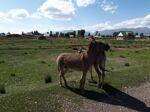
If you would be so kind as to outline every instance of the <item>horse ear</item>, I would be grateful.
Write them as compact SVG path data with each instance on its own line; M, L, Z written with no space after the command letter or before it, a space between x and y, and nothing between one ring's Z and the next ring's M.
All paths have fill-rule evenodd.
M91 35L90 40L93 44L94 43L96 42L95 38L92 36Z

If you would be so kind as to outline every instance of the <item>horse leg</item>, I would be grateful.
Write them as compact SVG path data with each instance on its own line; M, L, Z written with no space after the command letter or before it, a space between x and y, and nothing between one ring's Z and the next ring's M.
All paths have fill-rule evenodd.
M105 77L105 71L102 71L102 86L103 88Z
M66 80L64 74L62 76L66 87L68 87L67 81Z
M67 71L67 68L64 68L62 75L64 82L66 87L68 87L68 86L65 76L64 76Z
M100 72L98 67L97 64L94 64L95 71L97 72L98 76L98 80L97 85L98 83L98 88L102 87L101 86L101 82L100 84L101 80L101 72Z
M60 69L61 67L59 75L60 79L60 86L62 87L63 86L62 83L62 78L63 78L66 88L67 86L67 82L65 78L65 76L64 76L67 71L67 69L62 66L61 65Z
M84 90L85 83L87 71L86 69L85 72L84 70L80 81L80 89L82 93Z
M91 76L91 80L94 81L93 75L92 72L92 66L89 70Z
M63 86L62 83L62 72L60 71L59 75L60 79L59 81L61 88Z
M104 85L105 75L105 71L104 68L105 70L105 65L101 66L103 65L99 65L99 67L102 71L102 87Z

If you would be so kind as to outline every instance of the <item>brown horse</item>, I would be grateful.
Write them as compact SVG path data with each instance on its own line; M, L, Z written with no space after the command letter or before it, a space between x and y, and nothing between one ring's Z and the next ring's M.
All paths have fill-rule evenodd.
M105 51L107 51L111 48L110 47L108 44L104 44L104 48L103 51L100 52L97 56L95 63L96 66L99 66L97 67L95 67L95 69L98 75L99 73L100 75L100 80L99 78L100 82L98 83L98 87L102 87L102 86L104 83L105 75L105 71L109 72L109 70L105 69L106 59L106 55ZM82 48L77 52L82 53L86 53L87 51L87 49L86 48ZM89 70L89 71L91 75L91 80L94 81L92 73L92 66ZM100 70L99 72L98 67ZM102 77L102 82L101 80ZM100 84L102 85L99 85Z
M67 85L68 87L67 82L67 80L66 82L65 76L64 76L67 71L72 70L82 71L83 74L82 75L80 82L80 90L83 91L84 89L85 82L86 76L86 75L88 71L91 67L93 64L95 68L97 71L97 63L95 63L97 58L96 58L100 52L104 51L105 47L105 44L104 44L100 42L94 41L96 40L92 38L92 41L89 43L88 48L86 53L62 53L58 56L56 61L58 66L59 73L60 79L60 84L62 87L62 77L63 79L66 87ZM98 72L98 76L100 77L100 75ZM99 81L100 83L100 80Z

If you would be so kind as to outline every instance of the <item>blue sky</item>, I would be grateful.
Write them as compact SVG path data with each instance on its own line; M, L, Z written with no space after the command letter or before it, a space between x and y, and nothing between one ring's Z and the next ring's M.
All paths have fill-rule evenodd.
M35 30L39 30L40 32L44 32L52 30L70 30L75 29L75 30L83 28L87 30L88 31L96 31L96 30L100 31L108 29L130 28L143 27L150 27L150 0L31 0L1 0L0 7L0 32L9 32L16 33L27 32Z

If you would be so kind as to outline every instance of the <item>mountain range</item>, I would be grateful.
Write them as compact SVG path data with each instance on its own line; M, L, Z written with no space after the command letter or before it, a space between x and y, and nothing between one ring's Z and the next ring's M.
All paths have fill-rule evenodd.
M114 32L125 31L131 31L135 33L139 33L137 34L143 33L145 35L150 36L150 28L146 27L141 27L137 28L123 28L111 30L109 30L97 31L102 35L113 35ZM77 30L65 30L61 31L57 31L60 32L64 33L76 31L77 33ZM95 32L86 31L85 34L86 35L88 35L90 33L92 35L96 34L95 33ZM53 31L53 33L56 33L56 31Z
M107 35L111 35L115 32L124 31L131 31L135 33L139 33L137 34L143 33L145 35L150 35L150 28L146 27L140 27L138 28L124 28L112 30L108 30L100 31L101 34Z

